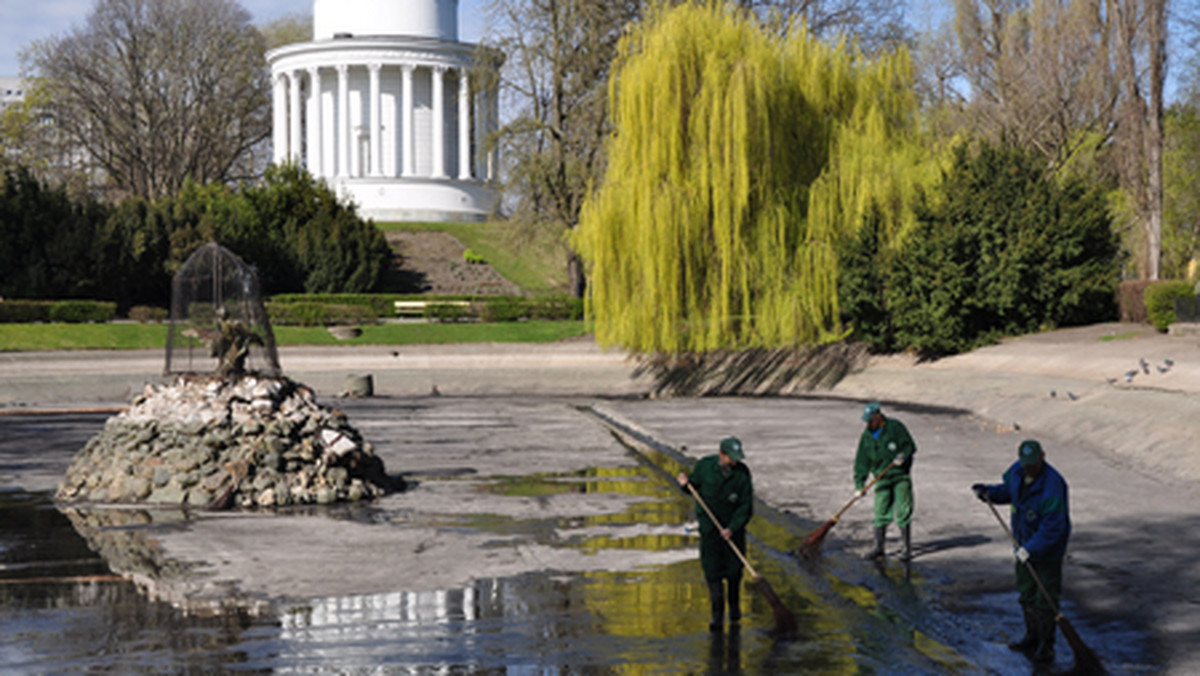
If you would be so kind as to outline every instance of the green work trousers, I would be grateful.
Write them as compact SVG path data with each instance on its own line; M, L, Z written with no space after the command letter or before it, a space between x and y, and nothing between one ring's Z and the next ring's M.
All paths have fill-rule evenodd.
M903 476L899 479L885 484L877 484L874 494L874 526L879 527L887 527L894 519L899 528L905 528L911 523L914 509L914 496L910 476Z
M1024 605L1035 606L1047 612L1053 612L1047 600L1045 595L1041 593L1033 576L1026 565L1017 561L1016 566L1016 587L1019 594L1019 604ZM1047 560L1029 561L1053 601L1055 607L1059 607L1061 595L1063 557Z

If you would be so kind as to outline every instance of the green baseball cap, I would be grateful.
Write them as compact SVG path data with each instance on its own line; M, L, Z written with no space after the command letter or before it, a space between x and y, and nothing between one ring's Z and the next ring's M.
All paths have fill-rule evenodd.
M1024 440L1019 446L1018 455L1020 464L1024 467L1034 465L1043 459L1043 450L1038 441L1034 440Z
M877 414L881 409L881 404L878 402L870 402L865 407L861 419L863 422L867 422Z
M735 437L724 438L720 443L720 451L735 461L740 461L744 459L744 454L740 440Z

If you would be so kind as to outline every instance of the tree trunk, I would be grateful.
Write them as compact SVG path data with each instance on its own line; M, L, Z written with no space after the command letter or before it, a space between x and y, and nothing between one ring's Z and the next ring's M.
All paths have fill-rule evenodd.
M568 293L575 298L584 298L586 291L587 282L583 264L577 253L571 250L568 254L567 268L568 270Z
M1146 138L1147 174L1146 224L1147 232L1147 278L1153 280L1159 279L1162 254L1163 186L1163 166L1162 159L1164 139L1163 124L1163 106L1167 32L1165 20L1166 0L1147 0L1149 56L1150 60L1150 100Z

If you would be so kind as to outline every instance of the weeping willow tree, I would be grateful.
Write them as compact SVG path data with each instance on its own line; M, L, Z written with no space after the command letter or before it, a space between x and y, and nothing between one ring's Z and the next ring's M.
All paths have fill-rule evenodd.
M800 24L784 35L762 30L752 17L718 2L655 7L622 41L609 89L614 132L608 143L609 161L602 185L586 201L573 243L589 268L591 284L588 307L598 342L642 353L676 354L820 344L844 338L837 307L837 246L854 231L872 203L882 210L887 230L896 240L903 236L916 186L936 175L936 166L921 160L910 61L903 51L868 61L850 45L820 43Z

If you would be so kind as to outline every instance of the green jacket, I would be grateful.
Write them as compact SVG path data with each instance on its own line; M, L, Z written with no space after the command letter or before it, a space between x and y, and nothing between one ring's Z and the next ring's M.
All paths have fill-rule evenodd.
M749 468L740 462L729 467L727 473L723 473L717 455L711 455L698 461L689 476L689 481L695 488L720 524L733 532L732 541L740 551L745 552L746 527L753 514L753 497L752 478ZM706 579L709 583L722 578L740 579L742 564L699 503L695 507L699 526L701 563Z
M877 482L876 487L889 486L903 480L909 480L913 454L917 450L914 442L905 426L896 419L886 418L878 438L865 426L859 441L854 466L854 476L855 488L861 490L864 486L869 475L878 476L890 465L897 454L906 455L905 462L900 466L894 467L881 479Z
M717 454L698 460L688 479L722 525L734 532L744 530L753 514L753 490L750 469L743 463L739 462L730 467L727 476L722 472ZM715 533L717 529L698 502L695 507L702 537L705 533Z

